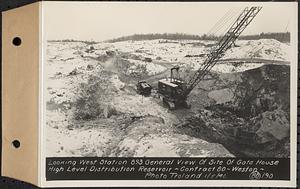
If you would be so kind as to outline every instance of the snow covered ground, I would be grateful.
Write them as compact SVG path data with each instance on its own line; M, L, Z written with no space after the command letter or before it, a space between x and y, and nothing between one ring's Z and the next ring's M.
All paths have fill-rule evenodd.
M205 55L209 53L212 45L216 44L216 41L199 41L193 40L179 41L165 40L159 39L161 40L137 41L126 41L111 43L99 43L95 45L95 49L99 49L95 51L95 53L104 52L100 49L109 49L119 52L128 53L140 58L138 60L128 59L133 65L131 71L135 69L139 65L146 64L142 60L145 58L149 58L154 62L161 62L175 64L180 64L191 67L195 70L198 69L206 57ZM290 45L278 41L274 39L261 39L259 40L240 40L236 42L236 46L227 51L222 59L222 60L231 59L247 59L251 60L256 59L263 59L273 61L290 61ZM213 71L229 73L227 72L239 72L259 67L264 64L247 63L237 66L228 64L224 66L219 63L213 70ZM147 70L151 76L152 75L165 71L165 68L157 64L147 63Z
M209 53L210 47L216 41L185 41L151 40L149 41L128 41L112 43L97 43L93 44L82 42L48 42L47 49L47 59L45 63L45 79L46 123L46 149L48 156L183 156L190 157L194 156L229 157L234 156L220 144L210 143L200 139L183 134L177 133L173 125L181 120L162 106L154 99L150 97L146 98L136 94L133 88L136 74L149 77L153 77L168 70L171 66L176 64L197 69L205 59L205 54ZM238 41L235 46L226 53L223 59L263 59L289 62L290 46L277 41L269 40L243 41ZM251 62L233 63L224 61L215 66L212 71L224 73L239 72L259 67L267 63ZM89 110L93 111L93 118L88 120L81 120L85 116L80 115L76 117L76 113L84 113ZM220 93L210 93L210 99L219 99Z
M139 67L145 67L149 75L154 75L166 70L166 68L156 63L162 62L176 64L184 64L192 67L195 69L199 68L201 64L205 59L205 55L209 53L212 45L216 43L216 41L203 41L189 40L181 41L161 40L135 41L126 41L111 43L98 43L89 45L79 42L62 42L60 47L52 46L48 47L49 61L54 58L62 61L67 60L67 61L71 60L75 65L78 57L83 57L96 59L102 56L106 55L106 51L112 51L118 54L131 54L126 59L130 62L131 66L128 70L128 72L132 72ZM290 61L290 45L278 41L274 39L262 39L258 40L239 40L236 42L236 46L228 50L222 58L222 60L231 59L263 59L273 61ZM224 72L228 72L232 70L232 72L243 71L247 70L247 66L238 66L241 68L237 69L224 69ZM259 65L250 63L249 69L255 68ZM215 71L222 72L222 69L217 68ZM151 59L151 61L145 61L146 58ZM57 51L61 53L54 54Z
M260 58L262 59L273 60L290 61L290 46L286 44L280 42L274 39L261 39L259 40L242 40L237 42L236 45L239 47L234 47L228 50L224 56L223 59L238 59L245 58L243 59L250 58Z

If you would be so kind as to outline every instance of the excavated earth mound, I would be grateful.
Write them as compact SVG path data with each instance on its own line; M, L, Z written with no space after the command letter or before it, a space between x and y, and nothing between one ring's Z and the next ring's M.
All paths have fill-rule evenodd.
M222 89L215 89L209 92L208 96L216 102L212 105L199 109L198 113L185 119L183 123L177 126L191 135L198 137L211 142L215 142L223 144L229 151L237 156L262 157L289 157L290 120L289 105L290 94L289 83L290 79L289 74L289 65L266 65L259 68L250 70L240 73L228 74L221 76L227 84L227 89L223 83Z

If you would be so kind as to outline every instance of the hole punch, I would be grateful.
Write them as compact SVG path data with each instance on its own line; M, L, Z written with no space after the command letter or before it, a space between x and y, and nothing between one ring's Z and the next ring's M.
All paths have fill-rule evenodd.
M20 46L22 42L21 38L20 37L17 37L13 38L13 42L12 40L13 45L18 46Z
M14 140L12 143L12 144L15 148L19 148L20 146L20 141L18 140Z

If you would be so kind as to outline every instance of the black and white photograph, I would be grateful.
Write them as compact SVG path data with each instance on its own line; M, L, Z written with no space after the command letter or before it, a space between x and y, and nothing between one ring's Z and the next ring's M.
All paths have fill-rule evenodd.
M45 120L46 156L53 157L267 157L286 158L290 157L290 108L291 26L292 13L289 6L268 5L254 6L241 3L214 4L210 3L174 3L111 3L103 4L83 3L79 5L71 4L49 4L43 10L45 44L44 59L44 80Z
M13 7L9 3L2 14L2 95L3 109L2 132L2 176L40 187L243 187L296 187L298 183L297 176L297 134L298 30L298 1L251 1L243 2L199 1L195 2L173 1L163 2L131 1L38 1Z

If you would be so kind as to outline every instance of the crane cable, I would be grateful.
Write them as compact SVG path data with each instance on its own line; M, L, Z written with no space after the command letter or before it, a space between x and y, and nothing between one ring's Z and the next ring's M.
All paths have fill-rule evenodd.
M222 33L221 32L219 36L224 36L228 31L235 21L236 21L237 17L239 17L240 13L244 10L242 8L238 8L238 9L234 11L230 18L224 23L223 24L213 35L217 36L217 32L220 31L222 29ZM212 48L208 50L208 54L212 53L215 49L215 47L212 47ZM223 27L226 25L227 25L227 27ZM223 29L221 28L225 28L226 29Z
M209 31L207 34L209 37L209 35L216 36L216 34L220 29L224 28L225 24L226 26L227 24L230 20L232 21L231 22L227 28L228 28L233 24L234 20L231 20L232 18L236 16L240 11L240 7L238 11L234 10L234 8L231 8L231 9L227 11L225 15L224 14L220 20L219 18L219 21L215 24L214 25ZM180 63L184 59L184 58L185 57L181 58Z
M220 28L221 32L220 32L222 37L223 36L224 36L230 28L240 15L240 14L243 10L243 8L240 8L235 11L230 19L227 23L230 23L226 25L228 26L226 27L222 27L225 29L221 30L223 28Z
M221 17L217 23L210 29L207 35L217 36L217 33L220 31L222 31L222 35L220 36L224 36L227 31L232 25L236 20L237 19L235 18L239 16L242 9L243 8L234 9L236 8L231 8L231 9L227 11L225 15ZM214 50L214 48L211 48L208 54ZM184 58L184 57L180 60L181 63ZM227 27L224 26L228 25L227 26Z
M221 17L222 18L217 21L219 22L216 22L212 28L208 31L207 35L209 35L213 33L216 33L214 32L217 27L219 27L222 22L224 22L225 18L226 20L227 18L232 12L233 8L229 10L228 10L226 14Z
M204 67L202 69L205 69L213 66L209 65L209 62L208 62L203 64L205 65L201 67ZM251 13L249 12L253 9L251 7L251 9L247 11L247 15ZM243 24L245 21L243 17L243 22L242 20ZM245 16L246 19L248 17L246 16ZM251 20L254 18L253 16ZM193 81L191 82L195 82L197 81ZM192 80L195 78L190 79ZM247 9L243 10L246 11L246 10ZM257 11L256 15L258 13ZM200 70L202 68L198 69ZM195 83L191 84L194 85L194 84ZM203 73L202 75L204 76ZM195 77L194 75L193 77ZM223 38L222 39L223 41ZM206 71L207 73L207 70Z
M219 26L214 33L216 34L213 34L217 36L217 34L220 30L221 35L220 36L224 35L231 26L235 20L233 18L237 17L240 13L240 10L236 11L237 10L233 11L232 11L230 15L222 24L222 25ZM227 24L227 28L226 26ZM223 30L223 34L222 32Z

